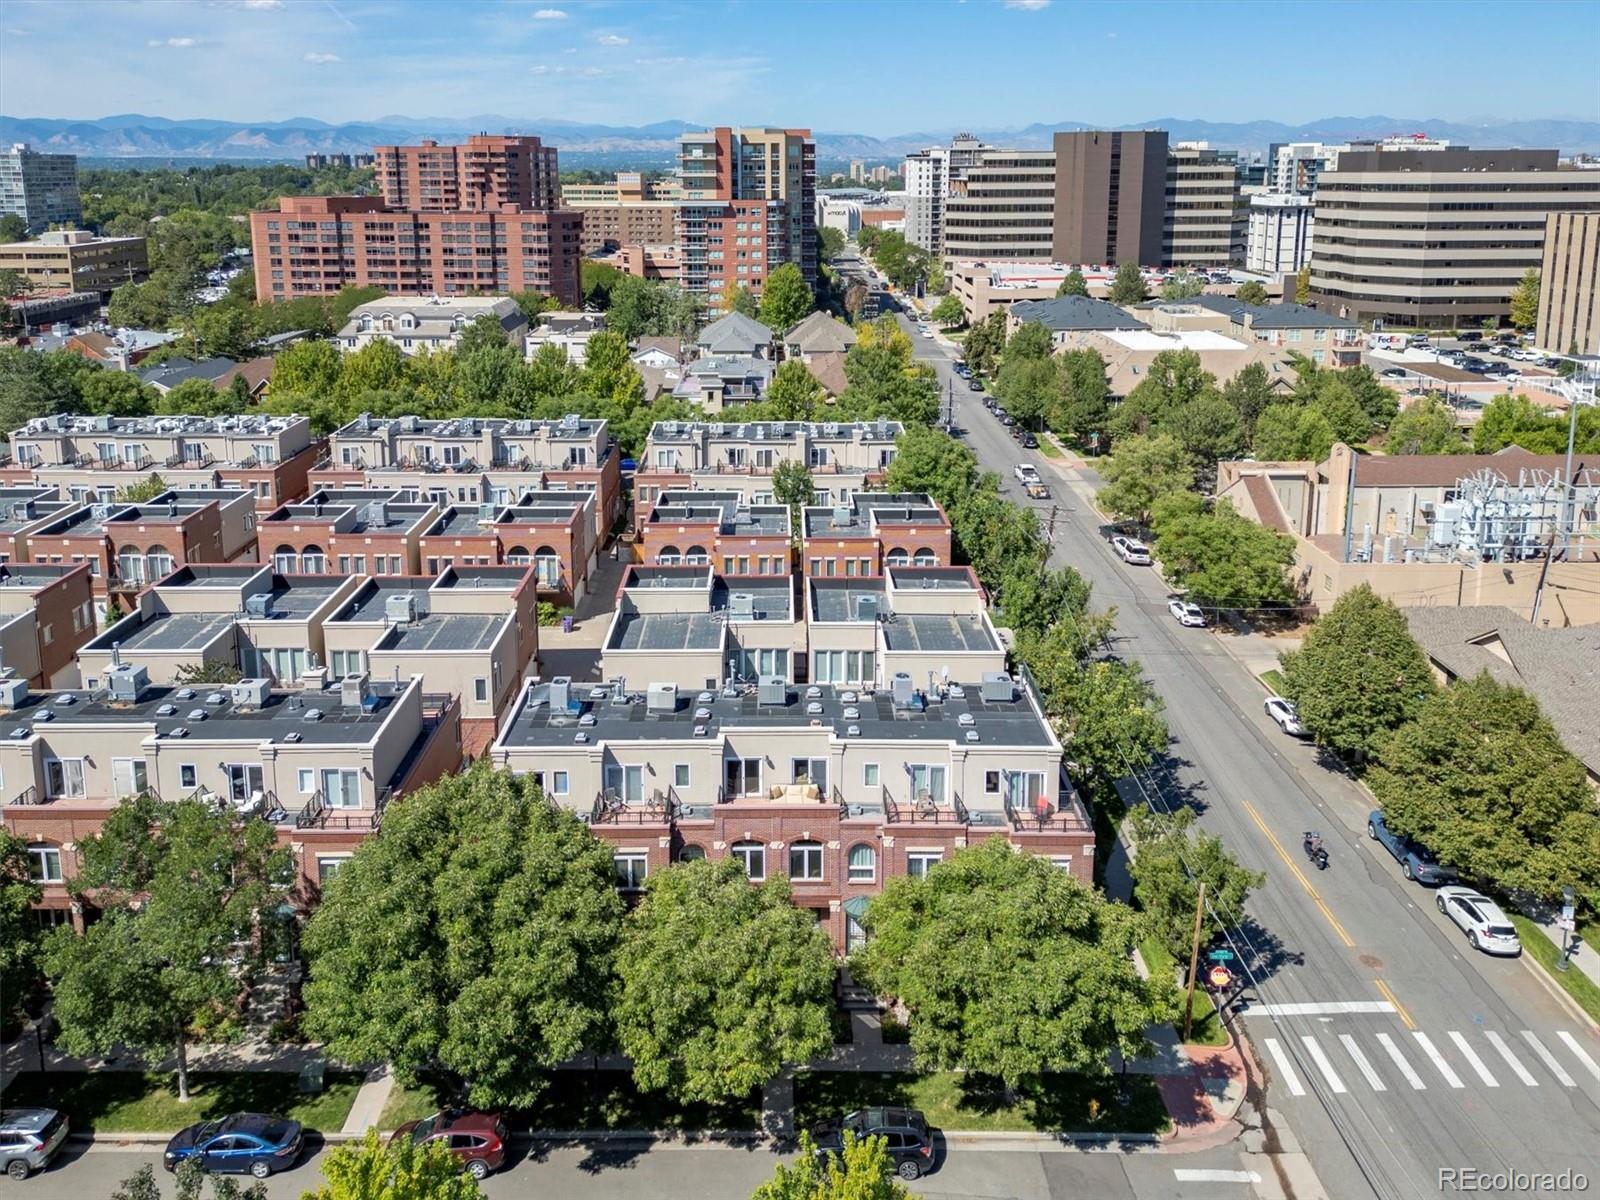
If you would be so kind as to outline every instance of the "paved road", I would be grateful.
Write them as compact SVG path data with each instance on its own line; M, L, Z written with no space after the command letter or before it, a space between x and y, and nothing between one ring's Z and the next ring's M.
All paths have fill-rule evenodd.
M1229 1178L1247 1169L1237 1150L1180 1156L1153 1152L1131 1154L961 1148L946 1154L938 1170L911 1187L919 1195L940 1200L1075 1200L1088 1196L1106 1200L1253 1200L1260 1194L1245 1180ZM484 1194L494 1200L530 1197L577 1197L587 1200L636 1200L640 1197L672 1197L699 1200L746 1200L760 1183L769 1178L780 1157L763 1148L698 1148L669 1146L601 1151L581 1147L537 1148L528 1159L484 1182ZM171 1184L154 1153L73 1147L50 1171L11 1189L30 1200L100 1200L145 1162L153 1163L165 1194L171 1195ZM313 1156L294 1169L267 1182L272 1200L292 1200L320 1182L320 1156ZM1215 1173L1223 1178L1193 1178Z
M1600 1035L1552 995L1530 964L1479 956L1434 908L1430 891L1403 882L1396 865L1363 835L1367 803L1358 787L1319 764L1314 750L1284 737L1259 710L1264 693L1210 631L1181 629L1167 614L1161 581L1149 568L1127 567L1111 554L1088 502L1092 473L1058 468L1038 453L1020 449L949 367L956 353L942 342L914 337L915 352L952 384L956 419L983 466L999 472L1012 499L1024 499L1010 483L1012 464L1031 460L1054 486L1059 509L1052 564L1073 564L1094 584L1096 603L1118 609L1116 652L1141 661L1166 702L1173 739L1167 759L1142 784L1169 802L1185 800L1201 810L1201 822L1268 878L1246 917L1250 943L1240 947L1260 982L1248 995L1259 1003L1315 1005L1308 1013L1256 1008L1243 1019L1269 1078L1268 1101L1298 1133L1331 1197L1414 1197L1438 1195L1441 1167L1529 1170L1587 1169L1593 1181L1600 1173ZM1333 856L1330 870L1312 879L1301 869L1300 832L1321 829ZM1351 1002L1387 1011L1337 1011Z

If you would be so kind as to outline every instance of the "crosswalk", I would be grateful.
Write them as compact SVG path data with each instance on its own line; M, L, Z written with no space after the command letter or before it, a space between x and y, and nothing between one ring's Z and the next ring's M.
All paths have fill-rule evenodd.
M1506 1085L1580 1087L1580 1079L1600 1084L1600 1062L1571 1032L1562 1031L1542 1037L1527 1029L1519 1031L1520 1042L1497 1030L1474 1030L1472 1036L1460 1030L1448 1030L1436 1038L1425 1031L1360 1033L1266 1037L1260 1040L1280 1082L1292 1096L1306 1096L1311 1085L1339 1095L1365 1089L1374 1092L1408 1089L1419 1092L1438 1086L1457 1091L1471 1087L1498 1088Z

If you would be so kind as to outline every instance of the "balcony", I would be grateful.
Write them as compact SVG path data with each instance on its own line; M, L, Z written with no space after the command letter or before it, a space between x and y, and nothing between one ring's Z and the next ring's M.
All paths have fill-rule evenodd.
M882 789L882 803L886 821L892 824L953 825L970 825L971 818L959 795L953 793L948 801L936 798L926 791L904 802L894 800L885 785Z
M379 794L372 810L329 807L321 790L314 793L300 810L292 812L283 809L269 793L271 807L263 807L263 814L277 824L292 824L296 830L326 830L376 833L380 829L384 811L392 795L392 788L385 787Z
M29 786L6 802L8 806L36 806L42 803L39 791L36 786Z
M1031 809L1015 805L1009 799L1005 803L1005 814L1014 831L1061 832L1084 833L1084 824L1079 814L1069 809L1064 810L1042 797Z
M203 469L212 465L215 461L215 457L208 452L202 452L199 456L188 455L181 453L170 455L164 461L163 466L168 469L178 468L197 469Z
M603 790L597 794L590 815L591 825L654 825L670 823L678 818L684 807L675 790L670 786L664 791L657 789L646 799L632 802L626 801L614 790Z

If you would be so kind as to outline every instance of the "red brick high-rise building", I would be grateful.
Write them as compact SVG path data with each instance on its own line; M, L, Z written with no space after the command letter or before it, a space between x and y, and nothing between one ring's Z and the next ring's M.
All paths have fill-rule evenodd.
M508 204L521 209L553 209L558 207L558 180L557 149L543 146L538 136L472 135L465 144L441 146L430 139L413 146L376 146L374 172L388 208L431 212L496 211Z

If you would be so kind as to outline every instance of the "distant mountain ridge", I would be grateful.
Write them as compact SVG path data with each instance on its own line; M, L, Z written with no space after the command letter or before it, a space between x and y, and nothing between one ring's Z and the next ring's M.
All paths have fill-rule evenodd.
M634 153L655 158L672 153L678 134L705 126L672 119L641 126L615 126L546 118L514 118L491 114L461 118L385 116L373 121L335 124L307 117L279 121L237 122L199 118L179 120L135 114L119 114L91 120L0 117L0 144L26 142L38 149L95 158L192 158L296 160L310 153L369 151L374 145L413 142L426 137L454 141L475 132L540 134L566 154L581 155ZM1175 140L1203 140L1224 148L1261 152L1273 141L1334 141L1418 132L1474 146L1556 148L1566 153L1600 153L1600 122L1566 118L1470 122L1380 116L1330 117L1296 125L1266 120L1238 123L1186 118L1162 118L1114 127L1122 129L1166 129ZM818 159L830 162L853 159L892 161L926 146L946 143L958 130L937 129L879 138L850 132L823 132L816 134ZM1054 131L1105 127L1074 121L1032 123L1020 129L967 129L989 144L1020 148L1047 148Z

